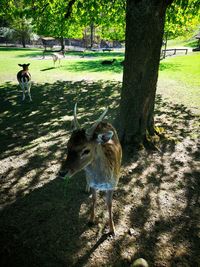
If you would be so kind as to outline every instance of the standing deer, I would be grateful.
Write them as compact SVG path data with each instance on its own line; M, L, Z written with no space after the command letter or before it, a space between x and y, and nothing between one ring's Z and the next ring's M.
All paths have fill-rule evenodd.
M97 190L104 191L106 192L106 202L109 214L109 225L110 233L114 235L115 231L112 212L112 200L113 192L117 185L119 180L122 152L121 146L115 129L111 124L102 121L106 114L107 108L100 117L89 129L85 130L81 128L78 122L76 112L76 104L74 110L74 121L73 119L74 129L67 145L68 153L66 161L63 164L60 172L60 176L63 177L66 175L70 177L74 175L78 172L84 169L86 173L87 186L91 188L92 196L92 208L90 218L90 223L95 223L95 209L97 197Z
M62 60L65 56L64 51L61 51L57 53L53 53L52 55L54 66L55 68L55 64L57 60L58 62L60 67L61 58Z
M31 87L31 75L28 68L30 64L30 63L28 64L18 64L19 66L23 68L23 70L19 71L17 74L17 79L21 88L22 88L23 95L22 99L24 102L25 98L25 91L27 90L29 97L30 101L32 101L30 89Z

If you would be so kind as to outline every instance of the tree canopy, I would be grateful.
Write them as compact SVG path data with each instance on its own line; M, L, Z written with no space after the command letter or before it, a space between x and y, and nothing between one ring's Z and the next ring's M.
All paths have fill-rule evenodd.
M82 38L85 27L92 25L98 29L98 33L101 38L109 40L125 40L125 26L126 4L126 0L114 0L110 1L96 0L34 0L21 0L17 1L13 0L2 0L0 4L0 16L2 24L9 24L12 29L13 23L17 25L16 21L20 19L26 20L31 18L34 30L38 35L50 36L59 38L63 37L68 38ZM187 33L194 29L198 24L200 15L198 3L198 0L175 0L168 8L166 13L165 32L168 33L168 37L176 37Z
M176 0L169 6L166 13L165 26L165 32L170 40L179 36L190 36L199 25L200 13L199 1L195 0L190 0L186 1L180 0Z

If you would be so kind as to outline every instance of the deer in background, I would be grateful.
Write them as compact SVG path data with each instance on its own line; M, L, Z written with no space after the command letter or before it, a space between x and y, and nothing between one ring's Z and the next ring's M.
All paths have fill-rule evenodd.
M97 190L105 191L106 195L106 202L109 214L109 227L111 235L115 233L112 211L112 200L113 192L117 185L119 179L122 154L121 146L115 128L111 124L102 121L106 114L107 108L97 121L87 130L81 128L78 122L76 112L76 104L74 110L74 121L73 119L74 129L67 145L68 152L66 161L62 165L61 169L59 173L62 178L66 175L70 177L75 175L78 172L84 169L86 173L87 186L91 188L92 196L92 208L90 218L91 223L95 223L95 209L97 197Z
M65 56L64 51L61 51L57 53L53 53L52 55L54 66L55 68L55 64L58 60L59 64L60 65L61 58L62 60Z
M117 60L115 59L111 60L105 60L100 63L103 65L111 65Z
M28 64L18 64L19 66L23 68L23 70L22 70L17 73L17 79L21 88L22 88L23 95L22 99L24 102L25 98L25 94L26 90L27 90L29 97L30 101L32 101L31 92L30 93L31 85L31 73L30 75L29 70L28 68L30 64L30 63Z

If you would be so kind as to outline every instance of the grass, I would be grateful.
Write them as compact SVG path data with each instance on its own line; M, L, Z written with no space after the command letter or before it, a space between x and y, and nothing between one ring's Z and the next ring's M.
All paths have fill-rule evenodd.
M122 81L123 69L120 63L124 59L124 54L121 52L85 52L82 59L83 53L79 52L67 52L65 60L61 60L61 65L53 66L53 62L51 58L47 56L45 60L42 59L42 50L40 49L0 48L0 82L2 85L6 82L10 82L16 84L16 74L20 69L17 63L31 63L30 68L33 80L35 84L53 83L56 81L75 81L88 80L92 81L99 80L109 80ZM158 87L158 93L161 93L165 97L179 104L184 104L198 112L197 110L200 105L199 87L200 85L200 53L193 53L186 56L168 57L164 60L161 61L159 74ZM105 66L101 65L101 61L105 59L112 59L114 58L118 60L111 66Z
M158 92L164 96L170 99L171 101L184 104L193 109L194 109L195 113L199 113L200 101L200 53L195 52L186 56L169 57L162 61L161 60L160 68L158 86Z
M101 79L108 80L121 80L122 74L122 68L120 62L123 58L123 54L120 52L95 52L85 53L83 58L81 57L83 54L79 52L66 52L66 60L61 60L61 65L59 66L57 62L55 69L51 58L43 60L42 57L42 50L34 49L28 50L30 49L16 49L0 48L0 82L16 82L16 73L21 69L18 67L18 63L31 63L30 69L33 79L35 83L43 83L48 82L52 83L57 80L63 81L64 80L71 81L87 79L92 80L97 80ZM107 58L107 59L111 59L115 58L119 61L108 67L101 65L101 61ZM10 72L6 71L10 68Z
M171 78L178 81L178 82L182 82L190 86L200 86L200 77L199 79L200 71L200 53L194 53L187 56L179 56L171 58L167 58L163 61L161 61L160 68L160 75L161 77L165 77L169 79Z

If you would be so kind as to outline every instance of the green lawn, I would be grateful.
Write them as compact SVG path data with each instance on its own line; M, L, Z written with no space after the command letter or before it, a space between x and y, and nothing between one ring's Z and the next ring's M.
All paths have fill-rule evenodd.
M38 49L34 49L0 48L0 82L2 85L6 82L17 83L16 78L16 74L20 69L17 63L31 63L30 68L32 79L35 84L53 83L57 81L72 81L91 80L95 81L100 80L109 80L122 81L123 69L120 63L123 60L124 56L123 52L86 52L82 58L83 53L77 52L66 52L66 58L62 60L59 67L58 62L54 68L52 59L47 56L46 59L42 59L42 50ZM191 108L196 112L200 105L200 95L199 91L200 83L200 53L195 53L181 56L169 57L161 61L159 74L158 87L158 93L171 100L176 103L183 104ZM116 62L110 66L102 66L101 61L105 59L112 59L115 58Z
M194 109L195 113L199 110L200 104L200 53L195 52L191 54L182 56L171 57L167 57L165 60L161 61L160 68L158 86L158 92L164 96L170 99L171 101L184 104L190 108Z
M32 78L35 83L45 83L47 82L52 83L56 81L71 81L87 79L92 80L101 80L99 79L108 80L121 80L122 74L122 67L119 62L123 60L123 54L120 52L96 52L84 53L84 58L82 58L83 54L79 52L67 52L65 59L61 60L61 64L56 63L55 67L54 69L53 60L47 56L46 59L42 59L42 50L30 49L14 49L0 48L0 82L16 82L16 74L20 69L17 63L31 63L30 70ZM115 58L118 60L111 66L102 66L101 61L105 59L112 59ZM10 70L8 73L8 69Z
M173 79L179 82L185 83L186 85L193 86L200 86L200 53L193 53L193 54L174 57L167 57L165 60L161 61L160 68L160 77L162 78Z

